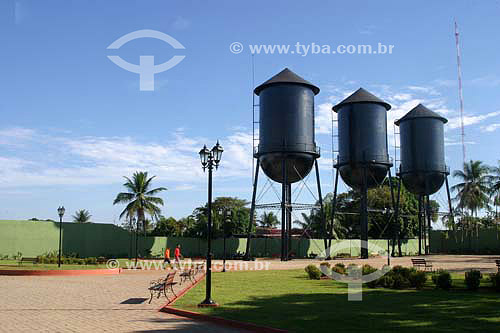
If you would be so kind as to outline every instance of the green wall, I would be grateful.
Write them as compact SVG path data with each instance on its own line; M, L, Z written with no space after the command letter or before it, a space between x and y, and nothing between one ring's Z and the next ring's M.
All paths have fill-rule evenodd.
M431 249L431 253L469 254L500 254L500 233L494 229L488 230L479 230L479 237L475 231L472 233L467 233L460 231L431 231L430 239Z
M91 223L87 224L80 224L63 222L62 234L63 254L77 254L81 257L97 256L116 257L126 257L135 253L135 237L123 229L112 224ZM35 256L58 250L59 228L59 223L55 222L35 221L0 221L0 255L14 255L20 252L26 257ZM172 253L177 244L181 245L183 255L187 257L205 256L208 242L197 238L171 237L146 237L140 236L138 240L138 247L140 255L147 255L162 256L165 248L169 247ZM292 250L300 257L306 257L313 253L318 255L324 251L323 239L292 239ZM280 252L280 239L273 239L253 238L251 242L252 254L259 257L264 256L277 256ZM245 252L247 240L243 238L227 238L226 243L226 250L229 255ZM349 253L355 256L359 255L360 240L346 240L342 249L338 249L335 253ZM369 240L370 252L380 252L380 248L384 250L388 247L386 240ZM412 239L404 242L402 248L405 254L415 254L417 250L417 241ZM215 257L223 257L223 239L214 239L213 244L213 252ZM342 240L332 240L332 247L336 246Z

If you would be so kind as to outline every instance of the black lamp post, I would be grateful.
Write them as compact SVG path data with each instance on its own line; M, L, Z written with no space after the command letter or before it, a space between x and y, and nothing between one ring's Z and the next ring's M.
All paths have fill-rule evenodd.
M217 303L211 299L211 270L212 268L211 263L212 255L211 251L212 225L212 176L213 166L217 169L220 162L223 150L218 141L217 144L213 147L211 151L207 149L206 145L201 149L199 153L203 170L208 169L208 209L207 213L208 217L207 234L207 259L206 294L205 300L198 305L199 307L210 306L217 306Z
M65 211L65 210L64 206L61 206L57 209L60 220L59 226L60 230L59 235L59 243L58 262L58 267L61 267L61 260L62 242L62 221Z

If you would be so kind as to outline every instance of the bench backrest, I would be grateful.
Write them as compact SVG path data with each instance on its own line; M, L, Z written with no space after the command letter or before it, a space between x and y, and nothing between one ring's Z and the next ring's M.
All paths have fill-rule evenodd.
M173 273L169 273L166 278L165 281L166 284L172 284L174 280L176 272L171 272Z
M23 258L22 256L21 261L37 261L38 259L39 258L24 257Z
M418 264L419 263L426 263L426 260L422 258L413 258L411 259L412 263Z
M500 266L500 260L495 260L497 266Z

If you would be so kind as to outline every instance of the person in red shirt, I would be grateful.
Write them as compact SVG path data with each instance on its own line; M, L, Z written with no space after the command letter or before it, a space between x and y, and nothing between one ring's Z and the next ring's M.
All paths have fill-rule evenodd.
M174 254L175 258L175 261L174 264L176 261L179 266L180 268L180 259L182 256L181 251L180 247L181 248L180 244L177 244L177 248L176 246Z
M167 248L165 250L165 258L163 264L168 263L170 265L171 265L170 256L170 250L171 249Z

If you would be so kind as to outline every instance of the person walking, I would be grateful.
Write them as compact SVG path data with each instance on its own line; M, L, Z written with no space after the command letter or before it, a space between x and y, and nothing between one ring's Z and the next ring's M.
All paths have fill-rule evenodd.
M178 243L174 253L175 259L174 263L177 263L180 269L181 263L180 265L180 260L182 256L181 251L181 247Z
M171 267L172 266L170 258L170 250L171 249L167 248L165 250L165 258L163 264L164 265L166 264L164 263L168 263Z

